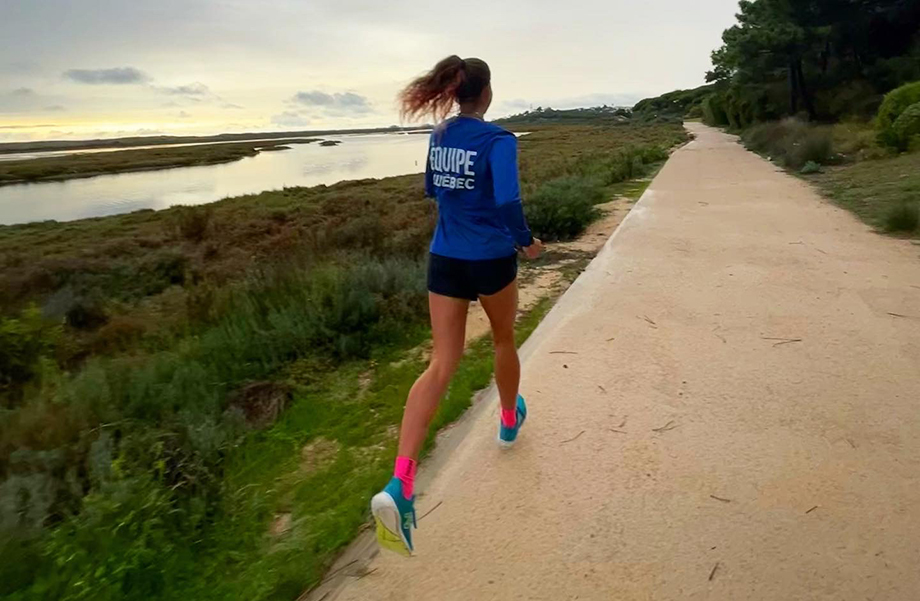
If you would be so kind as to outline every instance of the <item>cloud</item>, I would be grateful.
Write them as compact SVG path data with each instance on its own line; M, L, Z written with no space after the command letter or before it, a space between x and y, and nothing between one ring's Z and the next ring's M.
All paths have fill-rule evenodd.
M38 128L57 127L59 124L36 124L34 125L6 125L0 126L0 129L5 130L28 129Z
M35 97L36 93L33 89L25 87L21 87L12 91L10 96L22 98Z
M221 106L221 108L227 109L238 110L243 110L244 108L245 107L232 103L228 102L224 102Z
M285 111L285 112L272 116L271 121L272 124L283 127L302 127L310 125L310 121L300 114L292 111Z
M300 91L291 98L290 102L297 105L319 108L335 113L367 113L372 112L372 108L367 98L351 92L329 94L315 89L314 91Z
M159 87L158 89L162 92L171 95L176 95L194 97L207 97L213 95L207 85L195 81L194 83L172 87Z
M57 104L56 105L52 105L44 107L44 110L50 112L62 112L68 110L63 105Z
M150 81L150 77L138 69L131 67L115 67L117 68L99 69L72 69L63 73L63 77L75 82L83 84L96 85L106 84L119 85L128 85L141 84Z
M192 117L193 116L189 113L185 111L179 111L181 112L177 113L176 117L180 119L187 119Z

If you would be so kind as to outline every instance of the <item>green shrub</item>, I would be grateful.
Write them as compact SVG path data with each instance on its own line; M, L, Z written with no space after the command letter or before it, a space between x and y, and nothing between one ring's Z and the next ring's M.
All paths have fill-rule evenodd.
M544 240L556 240L571 239L584 231L587 226L599 216L599 212L595 205L603 200L604 194L602 187L589 178L569 176L549 181L542 185L525 203L525 213L529 224L535 236Z
M712 94L704 99L701 104L701 108L703 113L703 119L706 124L713 126L728 126L729 122L721 96L718 94Z
M894 129L894 124L903 112L910 106L920 102L920 81L901 86L893 90L886 95L878 111L877 118L877 124L879 131L879 140L881 144L895 148L899 147L899 138Z
M685 119L701 119L703 116L703 110L700 104L695 105L691 106L684 116Z
M920 207L917 203L903 202L889 209L885 217L885 226L887 231L892 232L915 232L920 224Z
M806 175L811 174L820 173L822 169L820 164L813 161L809 161L800 169L800 173Z
M832 141L831 132L825 127L809 127L797 138L792 140L786 154L786 165L793 169L799 169L807 163L812 162L820 164L828 164L832 155Z
M790 118L782 121L758 124L745 131L742 135L742 140L751 149L768 155L773 159L792 169L800 169L808 162L823 164L829 163L833 155L833 145L832 130L825 126L814 126L794 118Z
M80 516L70 519L54 530L44 544L44 552L50 561L38 575L33 589L45 598L65 601L91 599L103 601L158 598L171 582L184 573L182 560L188 558L188 537L195 532L182 529L182 513L173 506L165 489L147 477L127 479L107 485L104 490L89 495L86 499Z
M905 109L898 117L892 125L891 129L894 137L895 147L901 151L905 151L909 149L912 141L915 137L920 136L920 102L917 102Z
M173 218L174 224L180 235L184 239L194 242L199 242L206 238L209 232L213 210L212 205L202 205L200 206L179 206L173 208Z
M4 405L4 397L16 391L23 385L34 379L40 372L42 359L52 353L61 331L60 326L48 325L37 308L31 307L22 312L18 318L0 318L0 406Z

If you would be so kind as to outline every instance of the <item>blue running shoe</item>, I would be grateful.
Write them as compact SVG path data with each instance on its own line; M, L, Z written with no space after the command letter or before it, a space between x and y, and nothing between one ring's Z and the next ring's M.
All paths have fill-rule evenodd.
M394 476L384 489L372 498L371 507L376 524L376 536L380 546L406 556L412 555L413 550L411 528L417 528L414 506L415 495L410 499L404 498L402 482Z
M506 427L500 420L500 424L498 440L500 445L506 448L513 446L516 441L518 434L526 419L527 413L526 405L523 397L518 395L517 399L516 414L517 417L515 426L510 428Z

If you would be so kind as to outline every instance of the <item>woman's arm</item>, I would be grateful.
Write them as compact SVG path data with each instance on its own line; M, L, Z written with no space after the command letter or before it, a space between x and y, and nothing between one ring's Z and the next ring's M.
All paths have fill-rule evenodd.
M503 136L494 142L489 155L489 162L492 175L495 200L502 220L511 233L517 245L523 248L531 246L534 240L524 215L519 183L517 161L517 140L512 136Z

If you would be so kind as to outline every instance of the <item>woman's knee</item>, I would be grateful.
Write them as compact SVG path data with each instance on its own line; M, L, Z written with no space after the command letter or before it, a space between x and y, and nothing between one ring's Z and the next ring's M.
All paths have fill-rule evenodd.
M493 330L492 335L493 339L493 343L496 348L502 348L510 346L515 347L515 336L514 327L504 328L496 330Z
M459 363L460 357L442 357L434 356L429 365L428 370L439 384L446 386L456 370Z

